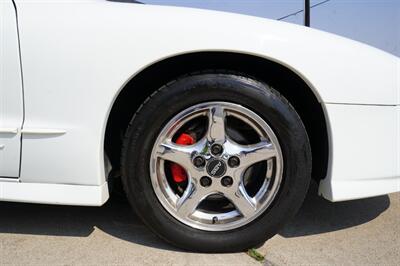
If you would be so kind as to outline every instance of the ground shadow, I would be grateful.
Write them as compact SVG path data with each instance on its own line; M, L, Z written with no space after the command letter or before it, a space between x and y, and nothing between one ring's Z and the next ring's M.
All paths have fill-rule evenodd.
M16 203L0 202L0 233L28 234L37 235L63 236L80 237L87 237L97 228L104 232L127 241L157 248L172 250L176 249L157 238L139 219L133 212L127 202L114 199L110 199L103 207L83 207L43 205Z
M366 223L376 218L390 206L390 200L387 195L364 199L333 203L317 195L317 185L313 183L303 204L297 215L280 231L280 235L287 238L318 234L330 232L352 227Z
M125 202L113 199L102 207L76 207L41 205L0 202L0 233L28 234L41 235L87 237L97 228L111 235L134 243L163 249L176 250L171 246L160 240L151 233L131 210L130 206ZM349 202L331 203L315 195L316 191L312 188L309 193L302 208L295 218L281 230L280 234L285 237L293 237L316 234L334 231L359 225L373 220L389 207L390 203L389 197L385 196Z

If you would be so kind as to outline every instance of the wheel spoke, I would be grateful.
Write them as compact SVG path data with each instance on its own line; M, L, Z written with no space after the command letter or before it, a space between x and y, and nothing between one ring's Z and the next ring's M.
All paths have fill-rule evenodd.
M203 199L207 197L207 194L205 190L201 188L196 186L193 182L191 182L185 192L182 196L178 201L176 205L177 211L181 216L187 217L191 215L196 209Z
M209 120L208 132L207 136L210 142L213 142L224 143L226 137L225 128L225 111L223 107L219 106L212 106L214 107L210 108L208 116Z
M243 146L239 148L240 152L241 168L247 168L256 163L270 159L277 156L277 151L272 143L265 141L264 141L259 142L259 143L247 146Z
M193 151L193 147L187 146L178 145L171 142L167 143L166 142L161 144L157 155L161 158L178 164L182 166L187 169L188 169L192 168L191 159L191 155Z
M162 159L170 161L178 164L182 166L189 171L195 170L192 163L192 158L193 154L200 153L204 148L206 144L206 140L197 142L195 145L185 146L176 144L170 141L165 141L159 145L157 152L157 156Z
M241 214L245 217L249 217L253 215L256 211L256 205L248 195L243 185L239 185L238 189L236 191L232 190L224 194L232 203Z

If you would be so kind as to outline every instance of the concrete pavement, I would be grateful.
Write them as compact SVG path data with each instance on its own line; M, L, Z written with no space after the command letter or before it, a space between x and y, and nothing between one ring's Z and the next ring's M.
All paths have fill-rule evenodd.
M161 241L148 230L131 211L127 203L112 201L100 208L37 205L14 203L0 203L0 265L211 265L383 265L398 265L400 261L400 193L373 198L348 202L331 203L310 193L296 217L278 235L256 250L267 258L262 264L244 253L226 254L198 254L178 250Z

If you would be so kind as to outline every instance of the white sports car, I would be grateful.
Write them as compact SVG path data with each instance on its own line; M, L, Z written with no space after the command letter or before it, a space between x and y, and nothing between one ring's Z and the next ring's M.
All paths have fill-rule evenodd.
M382 51L354 41L323 32L282 22L241 15L185 8L165 7L101 0L69 1L42 1L0 0L0 56L1 68L0 91L0 200L5 201L75 205L100 206L108 200L110 184L120 177L129 202L140 217L158 236L184 249L217 252L243 250L258 244L273 236L296 212L302 203L312 179L319 183L319 195L331 201L341 201L373 196L400 191L400 59Z

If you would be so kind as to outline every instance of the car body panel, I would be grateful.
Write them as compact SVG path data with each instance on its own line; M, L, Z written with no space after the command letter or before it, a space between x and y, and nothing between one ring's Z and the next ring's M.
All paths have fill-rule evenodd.
M354 105L332 104L326 104L325 107L329 116L329 120L331 131L331 162L329 174L326 178L322 180L319 189L320 194L333 201L340 201L375 196L400 191L400 106Z
M15 178L19 177L20 163L21 137L21 130L23 119L23 95L18 38L16 13L12 0L10 0L0 2L0 85L0 176Z
M103 146L105 130L109 113L119 92L130 79L146 68L164 59L183 54L207 51L222 51L253 55L280 63L297 73L310 87L323 106L327 122L331 121L332 111L324 105L332 103L358 106L365 105L394 106L399 105L399 58L366 45L330 34L287 23L240 15L192 9L153 6L103 1L66 2L62 1L16 1L18 12L25 95L25 120L23 128L23 147L20 182L93 186L100 187L106 183ZM334 181L343 170L335 168L348 166L336 162L335 147L331 147L330 166L326 180ZM328 126L331 146L342 136L333 128L337 123L334 118ZM341 200L328 192L321 194L331 200ZM355 156L360 152L350 145L349 149ZM359 176L368 173L360 169Z

